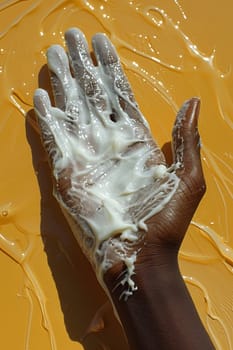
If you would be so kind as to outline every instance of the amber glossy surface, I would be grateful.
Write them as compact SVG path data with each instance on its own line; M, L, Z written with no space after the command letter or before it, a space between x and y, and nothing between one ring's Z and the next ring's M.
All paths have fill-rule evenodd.
M114 317L106 297L97 283L94 274L79 249L52 195L51 179L45 156L41 147L36 125L33 121L32 100L34 90L38 87L49 88L45 54L47 48L54 43L64 44L63 32L74 25L83 30L89 41L94 33L101 32L108 34L118 51L142 111L150 123L154 135L161 146L170 141L172 125L178 108L188 97L197 96L201 97L200 131L202 139L202 157L207 186L207 192L191 224L180 254L180 262L184 278L191 292L205 326L218 350L233 350L233 215L233 140L233 74L232 15L233 5L231 0L216 1L160 0L129 1L93 0L55 1L29 1L1 1L0 6L0 84L1 94L0 137L1 161L0 184L0 266L1 274L0 309L1 345L4 349L31 350L72 350L84 348L88 350L107 349L114 350L127 349L123 334Z

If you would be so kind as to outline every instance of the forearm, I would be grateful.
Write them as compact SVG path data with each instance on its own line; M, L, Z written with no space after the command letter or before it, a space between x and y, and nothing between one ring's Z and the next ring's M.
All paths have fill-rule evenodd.
M166 269L151 268L151 270L142 271L135 275L135 279L139 289L132 295L126 301L118 299L122 291L120 287L111 292L112 298L132 350L213 350L214 348L201 322L192 300L179 271L178 264ZM111 283L108 283L110 288L112 288Z

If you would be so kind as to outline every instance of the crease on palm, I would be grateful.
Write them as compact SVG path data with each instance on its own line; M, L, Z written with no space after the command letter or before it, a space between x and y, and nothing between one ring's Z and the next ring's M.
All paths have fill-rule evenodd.
M166 167L163 155L156 143L152 138L148 124L139 110L128 82L123 72L115 51L105 35L97 34L93 39L93 46L98 66L93 65L84 36L79 30L72 29L66 33L69 60L61 46L52 46L48 52L48 64L51 74L51 81L54 93L55 107L52 106L46 91L39 89L35 92L34 103L41 131L42 140L49 156L55 182L55 195L70 223L76 238L95 269L100 283L104 286L103 273L119 260L125 261L127 272L122 283L127 284L126 296L130 295L136 287L131 278L137 254L137 243L146 233L146 220L163 209L176 191L180 181L175 171L180 164L173 164L170 168Z

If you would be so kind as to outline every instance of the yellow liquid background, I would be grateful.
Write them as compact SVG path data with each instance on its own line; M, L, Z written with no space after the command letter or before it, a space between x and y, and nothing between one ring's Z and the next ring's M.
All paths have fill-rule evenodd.
M1 161L0 184L0 267L1 275L0 310L1 348L8 350L71 350L84 348L88 350L109 349L128 349L121 329L114 317L105 295L97 283L93 272L79 249L61 212L52 195L50 174L33 119L32 102L33 92L38 86L49 89L45 52L50 45L56 43L64 45L63 32L70 27L76 26L83 30L89 42L93 33L102 32L108 34L117 49L139 104L143 113L149 121L154 135L161 147L171 139L171 131L176 112L185 99L198 95L202 102L199 126L202 139L202 157L207 186L207 192L193 219L180 252L180 263L183 275L207 330L218 350L233 350L233 170L233 99L233 75L232 71L233 55L232 35L233 29L232 13L233 5L231 0L214 1L160 0L127 1L123 0L25 1L0 1L0 86L1 92L0 139Z

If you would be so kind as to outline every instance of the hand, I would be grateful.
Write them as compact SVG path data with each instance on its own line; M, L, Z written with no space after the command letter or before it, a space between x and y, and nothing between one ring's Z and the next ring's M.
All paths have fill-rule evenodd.
M35 93L34 103L41 131L42 141L47 152L53 173L55 195L69 221L77 240L94 267L100 282L104 288L103 275L114 268L113 278L127 267L120 283L127 285L123 295L129 296L136 287L131 277L134 273L135 266L140 269L152 264L161 264L161 259L171 247L176 254L195 210L205 190L205 185L201 168L199 136L197 129L197 120L199 108L199 101L196 97L185 103L178 114L173 131L173 145L174 157L172 166L167 166L163 154L152 137L148 124L139 110L127 79L124 74L114 47L104 34L96 34L92 41L97 66L92 62L84 35L78 29L70 29L65 35L68 51L68 57L61 46L51 46L47 54L52 86L54 94L55 107L52 106L47 93L39 88Z

